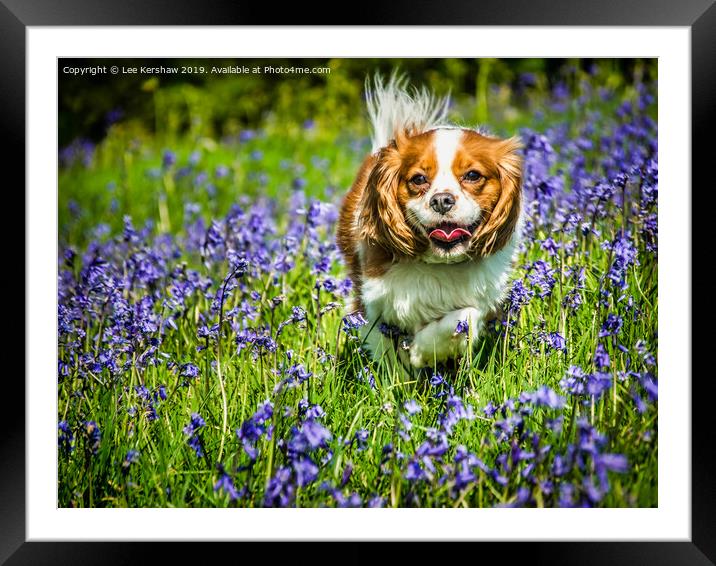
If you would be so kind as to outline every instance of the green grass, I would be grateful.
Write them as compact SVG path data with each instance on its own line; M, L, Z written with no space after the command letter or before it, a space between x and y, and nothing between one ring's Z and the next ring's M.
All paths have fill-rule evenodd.
M456 494L435 479L413 483L404 478L405 462L397 458L384 459L382 449L389 442L409 459L445 410L445 397L437 398L426 376L406 377L367 360L357 349L358 340L341 331L342 307L317 316L320 309L335 298L322 290L317 302L309 263L298 257L296 267L276 280L270 274L246 280L246 287L229 294L223 311L238 307L253 289L259 293L256 324L268 324L272 329L291 316L291 306L301 305L307 312L306 321L284 327L277 351L252 358L250 350L236 351L233 331L226 327L219 345L196 338L200 313L209 313L210 301L199 294L192 297L176 328L161 336L161 351L178 364L192 362L200 368L199 378L186 380L175 367L136 364L141 349L124 357L128 368L113 377L106 369L82 374L77 361L58 385L58 420L68 421L76 436L72 453L59 452L59 505L83 507L148 507L261 506L267 482L286 461L278 440L290 438L301 398L320 405L327 413L321 422L332 432L331 452L321 448L313 454L320 468L318 480L296 490L296 506L336 505L330 494L319 487L323 481L339 486L347 463L353 467L342 493L359 493L364 503L377 494L390 506L491 506L513 502L523 481L513 473L505 486L480 471L469 487ZM628 283L634 309L610 297L608 306L599 306L599 294L612 259L600 240L614 237L622 227L622 212L612 203L606 218L596 221L602 236L578 235L575 254L553 258L531 240L518 265L544 259L557 269L557 282L550 297L530 301L508 333L489 331L473 354L448 379L456 394L475 408L475 419L460 421L450 436L445 466L451 465L458 446L463 445L491 467L510 444L496 440L493 420L480 411L491 401L495 406L545 385L561 393L560 381L572 364L594 372L593 356L606 312L619 313L625 321L618 340L604 340L610 356L613 385L600 400L568 396L565 410L538 408L524 420L556 454L577 438L576 422L583 417L607 437L603 452L625 454L630 464L627 473L609 473L610 489L600 504L604 506L657 506L657 404L640 414L631 396L634 380L617 380L618 372L655 372L634 349L641 340L649 352L657 353L657 260L639 241L639 264L629 268ZM73 166L60 170L59 222L61 248L85 249L98 223L107 224L110 235L121 234L124 214L131 215L136 227L151 219L154 233L184 234L184 203L195 202L206 221L224 216L241 197L274 199L283 205L275 219L281 234L290 213L285 206L295 177L304 179L307 194L335 202L350 184L366 148L360 127L332 131L267 128L261 138L239 144L224 144L205 138L174 140L162 143L117 125L98 148L91 167ZM269 397L274 403L273 435L258 442L259 457L252 466L234 432ZM193 175L178 179L165 172L153 178L146 171L161 168L162 151L167 146L177 153L177 167L185 166L192 151L201 154L194 171L206 171L217 189L214 195L192 184ZM79 350L98 355L98 340L109 323L109 312L95 312L78 322L86 336ZM293 363L302 363L313 376L296 388L272 395L290 349ZM571 315L561 303L575 285L565 274L574 264L587 267L581 307ZM182 251L181 261L219 285L226 275L226 265L203 266L199 255ZM213 487L218 478L217 461L230 471L236 487L247 486L247 494L236 502ZM164 384L168 399L155 403L157 420L149 421L142 414L146 404L134 389L142 384L152 391ZM207 421L201 432L204 457L196 457L183 431L194 412ZM402 406L413 398L424 407L413 419L412 435L407 440L399 434ZM535 466L536 478L578 484L588 471L575 471L562 480L552 475L552 456ZM560 333L566 340L566 351L550 351L536 338L541 330ZM80 423L95 420L102 434L97 454L92 454ZM369 432L365 450L343 443L361 429ZM139 459L126 470L121 463L129 450L139 450ZM552 505L555 501L534 488L535 505ZM563 416L563 432L550 431L547 420ZM227 178L214 179L213 171L220 165L230 168ZM375 388L359 376L366 367L375 375ZM125 294L134 303L147 291L135 288ZM331 275L345 278L345 268L334 261ZM536 239L564 238L561 234L536 233ZM282 305L272 309L271 298L284 295ZM69 348L60 343L59 358L67 359ZM165 290L170 281L162 278L158 288ZM321 228L321 237L328 241L332 235ZM525 276L519 265L514 277ZM268 175L262 184L255 176Z

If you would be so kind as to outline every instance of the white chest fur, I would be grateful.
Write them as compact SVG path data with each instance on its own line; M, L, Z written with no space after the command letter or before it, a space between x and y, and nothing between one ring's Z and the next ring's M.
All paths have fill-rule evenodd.
M497 306L504 296L516 245L516 237L506 247L489 257L478 261L469 261L453 264L431 264L417 261L396 263L381 277L364 279L362 286L362 300L366 310L366 318L371 322L378 320L395 325L413 335L426 325L443 317L451 312L467 308L476 309L480 318L488 315Z

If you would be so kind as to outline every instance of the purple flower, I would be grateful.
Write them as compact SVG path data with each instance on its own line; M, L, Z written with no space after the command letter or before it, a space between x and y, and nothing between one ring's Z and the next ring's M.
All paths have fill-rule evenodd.
M575 490L573 485L568 482L560 484L558 507L575 507L574 494Z
M628 464L626 456L619 454L604 453L596 455L594 460L596 468L602 467L610 471L621 473L626 473L628 470Z
M489 401L488 403L482 410L486 417L491 417L496 413L497 409L492 402L493 401Z
M95 421L83 421L83 430L85 438L85 447L88 452L94 455L98 453L101 441L101 432L99 427Z
M595 485L593 478L590 475L584 478L582 483L584 491L589 501L593 504L599 503L603 499L605 492Z
M385 499L383 497L379 496L373 496L369 501L367 505L367 507L372 508L380 508L384 507L385 503Z
M216 482L213 487L214 492L220 491L224 492L228 494L231 501L235 501L239 498L239 494L236 489L232 479L222 468L220 473L219 478Z
M342 328L344 332L348 332L353 329L357 329L369 323L364 317L363 317L361 313L356 311L347 315L343 319L343 324Z
M122 463L122 471L125 475L130 470L131 465L137 462L140 454L138 450L130 449L126 454L124 459Z
M502 506L506 507L522 507L530 501L531 497L531 493L529 488L523 486L519 488L514 500Z
M309 420L304 423L302 430L303 435L311 449L315 449L321 447L325 447L327 442L331 439L331 432L322 425L312 420Z
M400 328L394 325L391 325L384 322L379 322L378 329L381 334L389 338L394 339L398 339L404 336L407 336Z
M342 488L347 484L352 474L353 469L353 465L349 462L345 467L343 471L341 479L340 486Z
M542 260L537 260L529 267L527 278L529 282L536 291L539 297L542 298L549 296L552 292L553 287L556 283L555 270L546 262Z
M185 434L190 435L195 433L196 431L205 426L205 422L201 415L197 413L192 413L190 423L185 426L183 430Z
M334 490L332 494L337 503L339 507L344 508L357 508L362 506L362 500L360 496L356 493L352 493L348 496L344 496L339 490Z
M560 334L556 332L546 333L544 337L544 340L548 347L554 350L561 351L566 351L566 341L564 337Z
M415 460L408 461L407 467L403 475L404 479L413 482L425 479L429 479L426 473L421 466L419 461Z
M359 370L358 375L358 380L361 382L367 382L371 389L375 389L376 387L375 376L367 365Z
M170 150L166 149L163 153L162 158L162 165L165 170L169 168L176 163L176 154Z
M194 451L197 458L203 457L203 443L198 431L205 426L205 422L199 413L192 413L190 422L183 429L184 434L188 436L187 443Z
M640 381L642 386L643 386L652 402L658 400L658 385L653 375L649 373L645 373L640 376Z
M259 405L257 410L250 418L243 422L241 426L236 432L237 436L243 447L246 453L253 462L258 458L258 451L256 447L258 441L265 435L270 438L272 431L270 423L273 416L273 404L268 400Z
M602 344L598 344L593 358L595 366L597 369L601 370L609 368L610 364L610 358L608 353Z
M360 451L367 449L367 441L369 437L369 431L362 429L355 432L354 438L358 446L357 449Z
M412 399L404 402L404 408L408 414L412 416L422 411L422 406L416 401Z
M190 363L186 363L181 366L180 373L183 377L193 378L197 378L199 375L199 368L194 364Z
M530 301L534 294L531 290L527 288L521 280L518 280L513 283L508 295L507 302L510 314L516 314L525 305Z
M121 120L124 116L124 111L120 108L113 108L105 114L105 122L107 126L111 125Z
M461 420L470 420L474 419L474 415L472 406L464 404L461 398L455 395L449 395L447 401L447 410L439 416L439 421L442 428L447 434L451 434L454 426Z
M292 467L296 476L296 482L299 487L303 487L316 480L319 471L318 467L309 457L305 456L296 459L292 461Z
M467 320L460 320L457 324L455 331L458 334L463 334L467 335L469 332L469 324Z
M554 409L560 409L564 407L565 403L565 399L557 394L554 390L546 386L541 386L531 397L531 402L538 406L545 406Z
M606 318L603 324L599 333L599 337L604 337L613 335L617 335L620 331L623 325L623 321L621 317L617 315L613 314L609 314Z
M254 130L249 129L245 129L240 131L239 136L240 141L245 142L255 139L257 136L257 132Z
M623 290L627 288L626 278L630 267L638 264L637 255L637 250L633 243L629 237L619 235L611 244L607 244L612 251L613 257L613 262L607 274L608 278L616 288Z
M271 507L287 507L292 504L295 496L295 487L291 482L292 473L290 468L284 466L278 469L272 478L270 479L264 494L264 506Z

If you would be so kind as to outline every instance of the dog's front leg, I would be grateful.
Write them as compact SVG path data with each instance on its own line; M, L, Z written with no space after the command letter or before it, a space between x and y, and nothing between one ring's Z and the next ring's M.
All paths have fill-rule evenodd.
M461 356L467 352L478 336L484 324L484 314L476 308L466 308L450 312L438 320L428 324L415 334L413 341L410 347L410 364L417 368L432 366L436 363ZM467 328L457 328L461 321L467 323Z

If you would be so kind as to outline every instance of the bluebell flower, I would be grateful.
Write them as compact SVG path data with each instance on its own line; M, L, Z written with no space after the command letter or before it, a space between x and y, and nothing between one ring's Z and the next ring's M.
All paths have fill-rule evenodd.
M101 430L95 421L83 421L83 430L85 437L85 445L88 452L94 455L98 453L101 441Z
M596 486L592 477L588 476L583 479L582 485L584 492L588 499L590 503L595 504L599 503L603 498L605 494L603 490Z
M131 466L138 461L140 454L138 450L130 449L126 454L124 459L122 463L122 473L127 474Z
M447 409L439 417L439 421L442 428L447 434L451 434L454 426L461 420L470 420L474 419L474 414L472 406L463 402L461 398L453 394L449 394L447 401Z
M623 319L619 316L615 314L608 314L603 324L599 333L599 337L603 337L615 335L618 335L623 325Z
M348 332L353 329L357 329L369 323L365 318L364 318L360 312L354 312L345 316L342 320L343 325L342 329L344 332Z
M488 403L482 410L486 417L492 417L495 413L497 411L497 407L495 407L492 401L489 401Z
M257 137L257 133L255 130L249 129L245 129L240 131L239 136L239 140L243 142L246 142L254 139Z
M556 282L555 270L546 262L542 260L536 260L529 268L527 278L529 282L536 291L540 298L544 298L550 295Z
M560 484L558 506L561 507L575 507L575 490L573 485L568 482Z
M359 451L367 449L367 441L369 437L369 431L362 429L355 432L354 437L357 444L357 448Z
M291 482L291 469L285 466L279 468L271 479L270 479L264 494L264 506L271 507L287 507L292 505L295 495L295 487Z
M381 334L389 338L394 339L398 339L403 337L408 335L398 327L394 325L388 324L382 321L378 324L378 329Z
M206 425L206 423L199 413L192 413L190 422L183 429L184 434L188 436L187 443L194 451L197 458L203 457L204 453L203 452L202 440L198 431Z
M165 170L169 168L176 163L176 154L172 151L167 149L163 151L162 160L162 165Z
M383 508L385 505L385 500L383 497L379 496L373 496L368 502L367 507L370 508Z
M327 441L331 439L331 433L322 425L312 420L308 420L303 424L302 431L303 435L311 449L315 449L326 445Z
M521 280L516 280L513 284L508 294L507 303L510 313L514 315L525 305L530 301L534 294L532 290L528 289Z
M315 481L318 476L319 468L308 456L301 456L301 457L294 459L291 464L296 476L296 482L299 487L305 486Z
M420 404L415 400L411 399L404 403L404 407L408 415L414 415L421 412L422 408Z
M467 320L460 320L457 324L455 331L458 334L463 334L467 335L469 332L469 324Z
M566 340L562 335L557 332L551 332L544 335L544 340L547 345L551 349L559 351L566 351Z
M374 375L368 366L364 366L358 373L358 380L363 382L367 382L371 389L375 389L376 387L375 377Z
M233 481L230 475L228 475L221 467L219 478L215 483L213 487L214 492L220 491L228 494L231 501L234 501L240 498L239 492L236 489Z
M598 344L594 354L594 364L597 369L601 370L609 368L610 364L610 358L608 353L602 344Z
M337 287L340 295L344 297L348 296L351 293L353 285L350 278L345 278L339 282Z
M658 385L656 380L653 375L648 372L640 375L640 382L646 391L652 403L658 399Z
M180 374L184 377L193 378L197 378L199 375L199 367L192 363L186 363L181 366L180 370Z
M339 487L343 489L350 479L353 470L353 466L351 462L348 462L345 467L342 474L341 481Z
M257 443L264 435L270 439L272 431L271 425L274 407L271 402L268 400L259 405L257 410L250 418L243 422L240 428L236 430L236 434L243 447L245 452L253 462L258 456Z
M562 409L565 405L565 399L557 394L554 390L546 386L542 386L532 394L528 396L528 401L538 406L545 406L554 409Z

